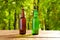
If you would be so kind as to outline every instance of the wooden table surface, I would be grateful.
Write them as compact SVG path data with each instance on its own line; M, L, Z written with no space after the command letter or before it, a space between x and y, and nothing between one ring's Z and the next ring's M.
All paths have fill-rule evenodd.
M46 31L48 30L44 31L39 30L41 31L39 31L39 35L33 35L31 34L31 30L27 30L27 31L26 35L19 35L19 30L0 30L0 40L60 40L60 31Z

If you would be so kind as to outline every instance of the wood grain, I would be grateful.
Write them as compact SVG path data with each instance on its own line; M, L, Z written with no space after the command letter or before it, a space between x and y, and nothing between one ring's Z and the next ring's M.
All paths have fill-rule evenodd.
M46 31L48 30L44 31L39 30L41 31L39 31L39 35L33 35L31 34L31 30L27 30L26 34L25 35L21 35L19 34L19 30L0 30L0 40L58 40L56 39L60 40L60 31Z

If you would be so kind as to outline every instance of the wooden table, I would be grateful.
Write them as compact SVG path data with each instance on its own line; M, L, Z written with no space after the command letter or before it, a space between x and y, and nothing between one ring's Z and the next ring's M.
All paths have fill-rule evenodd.
M40 35L33 35L31 34L31 30L27 30L27 31L26 35L19 35L19 30L0 30L0 40L60 40L60 31L41 31L40 29L39 34Z

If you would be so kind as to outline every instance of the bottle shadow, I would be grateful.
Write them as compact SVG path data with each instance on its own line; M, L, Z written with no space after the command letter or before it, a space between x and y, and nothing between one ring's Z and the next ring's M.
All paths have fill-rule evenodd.
M31 34L26 34L24 35L15 34L11 35L5 35L0 37L12 38L28 38L34 36Z

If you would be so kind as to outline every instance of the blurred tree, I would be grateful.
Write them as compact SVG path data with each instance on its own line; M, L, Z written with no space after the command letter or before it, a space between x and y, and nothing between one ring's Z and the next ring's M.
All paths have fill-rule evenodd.
M21 5L23 5L25 10L25 15L27 23L26 21L27 26L26 24L27 28L28 29L32 29L32 24L33 12L34 0L0 0L0 29L6 30L4 29L8 30L9 28L10 30L14 29L18 29L19 27L19 23L18 23L20 19L21 9ZM60 30L60 0L36 0L36 4L38 7L39 16L40 22L40 28L44 30Z

